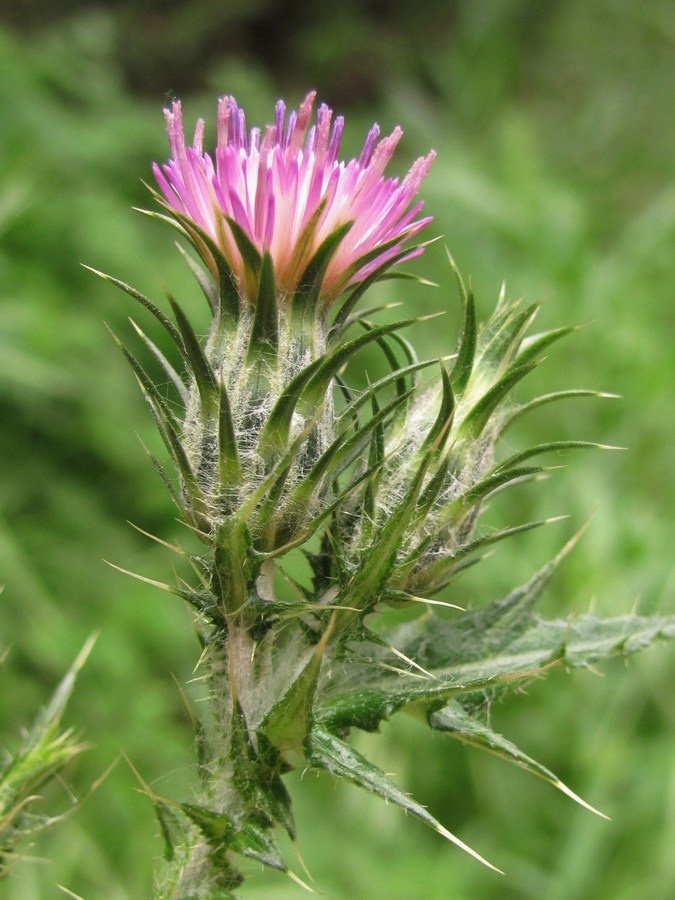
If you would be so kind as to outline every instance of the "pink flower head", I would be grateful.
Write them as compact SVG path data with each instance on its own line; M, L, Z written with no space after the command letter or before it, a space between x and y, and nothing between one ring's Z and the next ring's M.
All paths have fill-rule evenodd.
M358 283L389 260L401 256L403 243L418 233L431 218L416 218L423 204L412 202L436 154L432 151L415 162L403 180L383 176L403 132L397 126L390 136L379 139L379 127L375 124L368 133L360 157L346 162L337 160L344 121L340 115L332 124L332 110L322 103L310 128L315 91L309 93L297 111L293 110L287 118L284 101L277 101L274 122L263 131L254 127L247 134L244 112L230 95L219 99L215 156L203 152L204 120L198 120L191 148L185 143L180 100L165 112L171 155L169 162L152 168L169 207L191 220L218 245L238 279L242 295L255 299L256 285L237 246L228 218L237 224L260 253L270 251L279 295L294 292L307 266L323 241L340 227L352 223L331 258L321 282L320 297L327 304L348 287ZM404 259L420 254L422 248L412 248Z

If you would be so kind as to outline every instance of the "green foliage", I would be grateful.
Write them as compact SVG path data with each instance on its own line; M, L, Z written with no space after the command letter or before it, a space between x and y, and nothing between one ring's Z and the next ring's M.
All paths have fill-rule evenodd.
M62 821L75 807L62 814L49 816L40 811L41 796L36 793L55 781L64 767L82 752L85 748L71 729L62 730L61 721L74 687L75 681L93 646L94 640L90 638L46 705L35 718L31 727L24 735L17 749L5 753L5 757L0 763L0 880L6 877L22 858L18 846L29 843L44 830Z

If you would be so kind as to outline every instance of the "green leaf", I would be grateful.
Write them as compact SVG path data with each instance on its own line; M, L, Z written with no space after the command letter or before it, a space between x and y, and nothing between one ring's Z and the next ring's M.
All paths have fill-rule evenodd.
M461 394L465 391L473 370L477 341L477 324L474 298L472 293L467 293L464 299L464 318L463 331L452 374L452 384L456 393Z
M280 776L282 772L287 771L288 767L277 750L270 744L259 730L256 735L257 745L257 760L260 773L260 780L258 785L259 795L262 799L262 805L273 821L281 825L292 840L296 838L296 828L291 806L291 797Z
M533 457L543 453L556 452L572 449L591 449L614 450L622 448L592 442L584 441L563 440L561 441L553 441L531 447L513 455L505 461L497 466L495 471L500 472L505 469L520 465L524 462Z
M169 300L176 319L199 393L202 405L203 414L207 417L212 417L218 408L219 392L214 373L204 354L199 341L187 317L177 302L169 295Z
M524 312L520 310L521 300L507 300L503 284L502 289L495 309L488 320L481 326L478 337L476 363L484 370L494 375L512 362L517 353L523 336L537 312L538 306L532 305Z
M494 754L518 766L548 782L587 809L606 819L606 816L587 803L562 782L555 774L520 750L516 745L481 722L474 716L469 714L459 702L451 701L445 707L432 713L429 717L429 724L432 729L443 733L468 745Z
M179 242L176 242L176 246L198 283L207 300L212 313L214 317L218 315L219 304L220 298L218 289L209 275L192 257Z
M218 433L219 473L222 488L226 488L239 483L241 479L241 467L238 453L236 433L228 393L223 379L221 377L220 386Z
M435 536L461 519L472 508L488 497L494 492L513 482L518 482L540 474L546 470L542 467L513 467L510 459L503 467L498 467L485 478L473 485L461 494L451 500L435 511L433 520L430 524L431 534Z
M161 438L171 458L196 511L201 511L203 504L203 496L195 475L179 435L172 420L168 419L162 409L148 393L139 378L139 382ZM180 503L183 509L184 503Z
M413 706L428 711L444 705L448 699L457 695L470 694L496 687L516 676L531 678L539 670L540 666L530 666L525 669L511 669L487 659L481 671L469 671L465 674L455 666L449 675L444 671L437 675L421 667L422 676L416 660L409 658L409 670L400 669L401 657L397 653L390 655L385 653L382 660L390 660L399 673L395 676L385 675L358 688L336 694L323 701L316 712L316 721L332 732L341 732L355 727L370 733L378 730L381 723L403 709Z
M282 542L276 544L273 550L258 553L260 559L271 559L285 554L291 550L304 544L313 536L326 519L330 517L361 484L369 479L377 472L377 468L368 468L357 477L340 492L332 503L324 505L319 513L314 516L304 527L290 535L283 533L279 536Z
M316 406L325 393L331 379L339 370L358 351L369 344L388 334L402 329L418 321L415 317L379 326L354 339L339 346L322 358L322 364L312 376L308 382L302 397L303 405L311 407Z
M534 335L523 340L519 351L516 358L517 364L522 364L533 360L539 356L543 350L558 340L578 330L578 326L569 326L556 329L540 334Z
M211 259L215 267L214 278L217 274L219 285L219 317L221 325L228 323L233 324L238 320L240 299L237 279L231 267L217 243L189 217L168 206L162 197L156 191L151 191L161 205L167 209L169 216L152 210L138 209L143 214L168 224L188 239L202 260L210 267L209 263Z
M573 547L580 536L580 531L561 550L556 556L542 567L523 585L516 587L505 597L449 621L432 617L428 627L420 622L409 623L388 633L387 640L408 655L418 659L426 668L434 669L460 661L482 658L489 650L496 651L511 639L514 629L521 631L528 626L532 608L563 560ZM425 650L423 657L419 657L423 645Z
M435 593L447 584L451 577L463 569L466 564L458 565L461 561L478 550L527 531L555 523L566 516L531 521L520 525L505 528L489 533L449 550L447 556L438 558L434 561L424 566L422 575L426 586L424 590L431 593ZM429 539L425 539L401 565L406 566L411 559L415 559L420 556L420 550L429 545Z
M262 263L262 258L260 253L248 235L235 219L230 217L225 217L235 242L240 253L245 267L252 275L257 277L259 271Z
M373 397L374 406L373 415L362 425L347 436L342 432L324 452L289 497L289 506L296 502L303 506L312 495L328 472L335 477L346 467L365 446L372 432L377 433L377 429L407 400L412 391L408 391L402 396L398 396L380 410Z
M370 443L368 458L368 467L380 475L385 457L385 437L382 421L377 421L381 413L375 394L371 393L372 413L370 422L376 421ZM374 522L376 515L376 495L379 478L375 476L367 480L364 496L363 508L364 512L364 526ZM367 538L371 535L363 534Z
M259 438L259 451L265 460L269 460L286 449L293 415L298 405L302 406L301 413L306 417L314 416L319 406L322 402L331 379L356 352L380 336L402 328L413 323L417 319L408 319L382 326L357 338L314 360L300 371L286 387L273 408Z
M516 406L509 414L502 425L501 430L502 434L518 419L522 416L543 405L565 399L584 398L590 397L604 399L617 399L619 395L591 390L583 389L568 389L541 395L523 404Z
M414 515L411 521L410 531L414 532L420 523L427 520L434 503L443 489L446 485L450 462L449 455L446 456L439 465L436 471L426 485L421 493L417 503ZM427 521L427 529L431 523Z
M187 387L174 368L159 349L143 332L134 320L130 318L130 321L136 332L161 365L164 371L174 386L183 404L186 409L189 401L189 392Z
M281 871L286 872L287 868L269 832L262 828L256 823L249 820L237 833L233 842L234 848L244 856L255 860L271 868Z
M321 288L326 271L341 242L353 225L351 221L343 224L330 233L321 243L307 265L300 278L291 300L291 306L292 314L302 316L306 310L314 310L317 306L320 298Z
M455 401L450 378L442 360L440 364L442 385L441 405L436 420L426 436L421 448L422 453L431 452L435 454L440 452L449 434L455 411Z
M350 314L358 301L374 283L381 279L385 271L394 265L410 252L408 248L385 262L358 284L342 305L335 316L328 337L328 344L335 344L349 323ZM378 247L376 251L372 251L375 256L387 248L387 244ZM399 240L397 238L389 242L393 245Z
M61 720L73 691L77 677L93 647L97 636L91 635L46 705L36 716L29 730L23 734L19 748L11 755L5 751L0 762L0 881L8 874L15 858L13 854L17 844L60 822L69 813L53 816L44 816L35 811L35 803L39 798L36 794L42 786L56 778L64 766L82 752L85 747L70 730L61 730Z
M257 357L262 356L274 364L276 360L278 341L278 316L274 269L272 257L266 250L262 258L254 315L248 348L248 363L254 362Z
M482 432L490 417L501 402L518 382L538 365L537 361L519 365L515 365L509 368L506 372L477 402L463 420L459 428L461 435L466 439L476 439Z
M489 868L500 871L462 841L446 829L423 807L402 791L378 768L371 763L360 753L324 729L315 726L308 737L306 744L307 759L312 768L326 771L335 776L351 782L377 796L400 807L405 811L409 812Z
M660 638L675 637L675 616L648 618L629 616L603 620L588 615L575 620L548 621L535 617L533 607L561 563L579 538L579 531L555 557L533 575L529 581L513 590L505 597L478 609L449 620L430 615L426 621L417 620L390 630L383 637L391 644L432 672L479 674L486 664L503 666L505 671L516 669L520 670L545 664L557 653L560 660L571 666L587 665L618 652L634 652Z
M163 312L150 300L134 288L122 281L86 265L82 266L94 274L116 286L136 300L153 315L166 331L169 335L183 356L185 356L185 350L182 338L179 332L173 324Z
M433 460L435 448L432 444L424 453L417 469L410 480L405 494L375 535L371 543L362 552L360 561L349 581L340 592L337 602L347 608L338 613L338 629L340 630L354 618L355 612L374 608L379 601L382 588L395 565L397 554L404 536L410 525L425 476Z
M499 307L496 313L481 333L478 345L478 365L483 369L489 369L495 372L502 371L515 360L524 334L536 316L539 309L539 305L532 305L519 312L519 300L509 305L504 305L502 312ZM526 354L526 360L519 364L524 365L529 359L532 354Z
M261 431L258 443L258 450L265 461L269 463L273 458L286 450L289 437L292 418L301 394L311 377L319 370L323 363L323 357L318 357L298 372L285 387L282 393L272 409L264 426Z
M589 666L615 655L627 656L643 649L658 641L675 638L675 616L649 617L629 615L606 619L585 615L571 621L567 619L550 621L537 618L531 627L509 646L510 651L523 655L536 653L543 654L556 647L562 647L561 660L565 665L573 668Z
M259 728L272 745L287 759L290 753L289 763L302 757L304 744L311 725L313 700L315 696L321 662L321 652L314 652L299 674L293 681L281 699L277 701L265 717Z
M176 847L185 839L185 829L181 821L173 808L159 798L154 798L153 804L160 829L164 842L164 858L168 863L174 859Z
M345 418L353 415L360 407L368 402L372 395L389 386L395 382L399 377L416 373L421 370L437 364L439 361L434 359L421 362L417 362L411 365L403 367L397 371L386 375L369 385L367 390L363 391L359 396L353 398L348 396L348 402L344 409L342 409L337 417L336 423L339 428Z
M184 448L178 431L175 417L157 387L137 360L114 333L110 332L134 371L149 408L161 437L194 503L199 506L201 502L201 493Z

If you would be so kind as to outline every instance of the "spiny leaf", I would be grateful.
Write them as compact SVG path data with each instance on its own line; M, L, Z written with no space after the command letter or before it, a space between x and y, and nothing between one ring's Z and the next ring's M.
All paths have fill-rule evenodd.
M37 798L36 793L41 786L55 778L65 765L85 749L70 730L61 731L61 720L73 690L76 679L95 643L96 635L91 635L46 705L36 716L30 729L24 734L19 748L11 755L5 753L5 758L0 765L0 881L8 874L12 864L14 849L18 843L63 820L67 813L55 816L42 816L32 810L33 803Z
M292 314L301 314L307 309L314 309L318 304L324 277L329 264L343 239L351 228L353 223L349 221L338 227L323 240L310 260L301 276L291 301Z
M218 398L219 393L214 373L204 354L199 341L187 317L180 306L170 295L169 300L179 328L199 393L203 411L206 416L212 416L217 408Z
M180 808L186 815L200 830L212 848L220 850L225 850L232 847L236 829L235 823L227 814L215 811L199 804L184 802L180 804Z
M296 828L291 806L291 797L280 776L288 767L277 750L270 744L259 730L256 734L257 750L257 759L260 775L258 788L264 802L264 807L273 820L281 825L292 840L296 838Z
M538 357L544 349L551 345L558 340L577 330L579 326L568 326L559 328L540 334L534 335L523 340L519 351L516 358L518 363L522 364Z
M504 371L517 357L521 342L524 334L536 316L540 306L533 304L522 311L518 310L517 300L508 309L508 313L502 318L496 317L497 327L490 330L490 325L480 333L483 340L479 339L478 348L478 364L483 368L488 368L495 372ZM532 354L527 354L523 365L529 360Z
M385 676L374 682L331 696L320 705L316 712L316 721L333 733L353 728L371 732L378 730L380 724L405 708L413 706L426 710L437 709L451 697L488 690L515 679L531 678L539 669L541 665L516 668L507 663L499 664L488 658L480 669L461 668L457 666L437 672L431 672L417 660L392 646L379 662L393 658L397 661L407 658L412 671L398 670L396 676ZM424 677L418 677L417 671L423 671ZM551 662L550 654L545 663Z
M372 432L380 427L382 423L394 413L400 405L406 402L412 391L408 391L402 396L398 396L380 410L373 397L374 406L373 415L362 425L347 437L342 432L319 458L310 471L297 486L289 499L290 504L297 498L298 502L303 503L309 498L325 475L330 472L336 475L354 458L365 445Z
M248 820L237 833L233 842L234 848L244 856L255 860L271 868L281 871L286 872L287 868L269 832L261 828L256 822Z
M338 777L349 781L413 814L447 839L493 870L500 871L462 841L446 829L423 807L403 792L378 768L371 763L360 753L324 729L316 727L311 731L306 744L307 759L311 767L329 772Z
M347 269L345 275L349 280L370 263L373 262L385 253L400 244L401 238L399 235L382 244L377 244L371 249L367 251L353 261ZM414 246L404 247L397 253L377 266L376 271L381 273L390 268L393 264L392 259L400 260L408 257L435 242L439 238L434 238Z
M261 255L249 236L234 218L226 216L226 220L241 256L245 267L253 275L257 275L260 269L262 261Z
M112 331L111 334L133 369L164 444L172 458L194 503L198 505L201 501L201 493L178 432L175 417L157 387L137 360Z
M122 281L93 268L88 265L82 266L104 280L111 283L125 292L135 299L151 313L163 327L170 336L183 356L185 355L185 350L182 338L179 332L173 324L163 312L150 300L134 288Z
M660 640L675 638L675 616L647 617L628 615L609 619L586 615L573 620L547 620L533 615L519 620L514 609L515 619L511 622L496 623L490 634L482 637L459 628L462 619L455 620L455 630L445 628L445 621L433 636L427 634L428 644L418 645L419 652L415 660L433 672L440 671L448 677L468 682L472 678L494 678L494 684L498 685L498 676L508 676L501 683L502 687L528 678L553 662L573 668L586 667L616 655L626 656L643 649ZM414 655L416 644L403 647L407 655ZM441 637L446 639L446 648L440 648ZM445 665L442 660L452 660Z
M276 360L276 356L278 340L278 317L274 269L272 258L269 252L265 251L261 263L257 296L248 349L248 360L250 364L261 355L267 358L272 362Z
M429 514L439 494L446 485L450 462L449 455L446 455L439 465L437 469L424 488L419 497L411 523L410 531L414 532L418 524L423 521L428 519Z
M542 467L515 467L511 459L501 467L498 467L486 477L436 510L430 533L434 536L457 522L472 508L498 489L509 483L519 481L541 473L546 470Z
M419 574L423 579L424 591L430 593L440 590L455 573L459 570L458 563L478 550L527 531L557 522L567 517L565 515L527 522L521 525L504 528L477 538L452 550L446 557L442 557L424 567L423 572ZM417 558L419 554L419 547L412 553L410 558ZM407 558L402 568L409 562Z
M460 432L466 439L474 439L479 436L493 412L502 400L507 396L511 389L537 365L537 361L519 365L515 365L509 368L506 372L481 398L474 406L462 421L460 427Z
M145 392L151 397L153 401L161 411L163 417L169 422L175 424L176 418L165 399L154 382L134 355L127 348L118 336L110 329L108 329L112 337L130 365L133 371Z
M515 588L505 597L450 620L433 617L427 622L417 620L394 628L385 635L386 640L417 660L427 668L433 670L468 661L472 661L498 654L514 637L527 629L530 624L533 607L564 559L573 548L581 535L580 530L559 552L556 556L542 567L524 584Z
M219 312L220 325L237 322L239 315L239 292L237 280L227 260L214 240L189 217L168 206L160 195L152 191L158 202L168 210L169 216L151 210L137 209L141 213L171 225L189 240L201 258L209 265L209 255L215 267L213 274L218 278L220 303Z
M240 297L238 281L224 254L210 236L186 217L185 222L189 229L188 236L199 253L204 256L199 242L204 244L215 262L219 288L219 297L218 318L220 328L237 322L240 314Z
M377 339L377 343L386 359L395 378L396 391L400 395L404 394L407 389L406 380L402 373L398 359L389 345L388 336ZM359 320L359 324L366 330L371 330L375 327L374 324L364 320Z
M450 378L443 362L441 360L440 365L442 385L441 403L436 420L426 436L421 448L421 453L432 452L436 454L441 450L448 436L455 412L455 401Z
M201 511L203 502L202 493L179 435L172 420L167 418L163 410L148 393L139 378L139 383L144 393L147 404L150 410L161 438L171 457L178 473L196 511ZM182 509L185 503L180 503Z
M529 323L523 320L523 314L520 308L521 303L520 299L512 300L506 300L504 285L497 306L487 321L482 324L478 337L477 352L477 359L485 369L495 372L512 362L514 355L517 351L521 339ZM528 310L533 316L536 312L536 307L532 306Z
M337 603L359 610L371 609L377 604L382 589L395 564L397 554L404 536L410 524L423 482L435 453L435 444L432 444L423 455L416 471L410 480L405 494L374 537L371 543L362 554L360 563L338 597ZM340 631L354 616L353 612L344 609L338 616L338 627ZM440 433L436 439L437 443L442 440L444 434Z
M288 440L292 417L302 398L302 415L313 416L324 397L330 380L357 351L380 336L402 328L413 323L417 319L408 319L382 326L357 338L314 360L300 371L286 387L273 408L259 438L259 450L264 459L268 460L285 449Z
M300 396L310 378L319 370L323 363L323 357L318 357L302 369L286 386L271 411L259 437L258 448L261 456L268 462L276 455L284 452L288 441L292 418Z
M174 859L176 846L185 839L185 829L181 821L173 808L158 797L153 802L153 804L164 842L164 858L168 863Z
M474 716L469 714L458 701L450 701L445 707L430 714L429 723L432 729L448 735L466 744L489 752L517 765L548 782L585 808L604 818L609 818L581 798L568 787L552 772L519 749L516 745L481 722Z
M543 405L560 400L574 398L584 398L591 397L601 399L618 399L619 395L610 393L584 389L570 389L550 393L538 396L528 402L517 406L511 411L501 427L502 434L518 419L522 416Z
M155 344L147 337L134 320L130 318L130 322L141 339L158 361L166 374L174 386L185 408L186 408L189 401L189 392L186 386L174 368Z
M452 382L455 392L461 394L465 391L473 370L477 341L477 326L475 306L473 295L471 292L465 295L463 332L452 373Z
M218 446L219 470L221 485L225 487L238 483L241 478L241 470L238 452L236 433L228 394L223 377L220 381L220 393L218 431Z
M375 381L357 397L348 397L348 402L344 409L341 410L336 420L338 427L346 417L351 416L363 405L366 404L372 395L389 386L396 381L399 377L413 374L438 363L438 360L424 360L402 368L395 372L390 373Z
M333 344L338 340L348 323L350 314L358 301L373 284L381 278L386 270L397 263L408 253L407 249L384 262L358 284L342 305L335 316L328 337L328 343ZM377 248L378 253L387 246L382 245ZM392 244L397 242L393 239Z
M337 494L335 500L331 503L323 506L320 512L311 519L311 521L293 535L282 537L285 542L277 545L270 551L257 553L260 559L269 559L284 555L292 549L303 545L313 536L326 519L330 517L361 484L369 479L377 472L377 468L368 468Z
M324 394L331 379L339 370L356 352L379 338L409 326L420 319L410 318L379 326L354 339L339 346L334 350L326 354L322 359L322 364L312 376L308 382L301 399L305 405L314 406Z
M192 257L179 242L176 242L176 246L197 281L209 304L211 311L215 317L218 313L219 303L219 291L209 275Z
M304 754L304 744L312 724L313 706L323 654L333 626L332 620L311 656L300 672L295 678L281 699L276 702L265 717L259 729L276 749L285 757L289 754L296 759Z
M594 442L566 440L553 441L531 447L513 455L495 468L497 472L519 465L531 458L544 453L555 452L571 449L589 449L618 450L623 448L610 445L606 445Z
M368 467L380 473L385 457L385 441L383 424L378 420L371 437L368 459ZM373 522L375 518L375 496L379 479L375 477L368 480L365 490L363 507L365 515L365 523ZM378 419L380 415L380 409L375 394L371 394L372 411L371 422Z

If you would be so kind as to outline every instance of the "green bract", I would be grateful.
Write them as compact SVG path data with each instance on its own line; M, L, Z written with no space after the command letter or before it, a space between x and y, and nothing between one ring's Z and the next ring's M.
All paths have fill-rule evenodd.
M14 866L22 858L18 848L30 842L37 834L63 820L74 808L73 804L66 813L51 817L36 808L40 789L55 780L64 767L86 748L71 729L62 729L61 721L74 687L76 679L90 652L95 639L91 637L87 642L46 705L37 715L15 751L4 755L0 762L0 881L9 874Z

